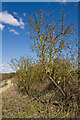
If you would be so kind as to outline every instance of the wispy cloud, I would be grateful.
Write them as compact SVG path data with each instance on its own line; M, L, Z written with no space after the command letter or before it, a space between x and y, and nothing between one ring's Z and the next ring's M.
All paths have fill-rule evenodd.
M76 7L78 7L78 3L77 2L73 5Z
M19 35L19 33L13 29L11 29L8 31L15 33L13 34Z
M62 4L66 5L67 4L67 0L55 0L55 2L60 2L60 4Z
M60 2L67 2L67 0L63 0Z
M23 30L24 26L24 23L22 22L22 18L19 19L20 21L21 26L20 26Z
M0 23L0 29L3 30L5 26Z
M13 12L13 14L19 18L19 16L17 12Z
M23 13L24 18L26 15L26 13Z
M4 63L6 64L1 64L0 67L0 73L5 73L14 72L10 66L11 65Z
M15 18L13 17L15 16L13 16L6 11L2 12L0 12L0 22L11 25L16 26L18 26L22 28L24 27L24 24L21 18L20 17L20 21L19 21Z
M15 12L13 12L14 15L19 15Z
M68 1L66 0L53 0L56 2L60 2L64 3Z
M3 63L5 64L0 64L0 67L5 67L3 66L8 67L9 67L9 64Z

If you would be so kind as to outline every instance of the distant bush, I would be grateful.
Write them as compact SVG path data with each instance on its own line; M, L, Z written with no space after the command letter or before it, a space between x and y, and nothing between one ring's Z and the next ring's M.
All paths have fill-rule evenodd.
M4 80L9 79L15 76L15 75L14 71L13 73L4 73L0 74L0 81Z

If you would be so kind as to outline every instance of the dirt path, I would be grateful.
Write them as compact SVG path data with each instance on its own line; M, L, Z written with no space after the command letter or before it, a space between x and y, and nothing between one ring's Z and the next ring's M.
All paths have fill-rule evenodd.
M11 83L11 80L7 80L8 85L7 85L4 87L0 88L0 93L1 93L10 88L13 86L13 83ZM2 86L3 83L4 82L0 83Z

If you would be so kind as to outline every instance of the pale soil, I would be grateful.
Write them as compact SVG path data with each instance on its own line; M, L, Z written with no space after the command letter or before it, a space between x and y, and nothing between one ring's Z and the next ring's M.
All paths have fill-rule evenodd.
M5 87L0 88L0 93L4 92L5 91L13 86L13 82L12 84L11 79L10 79L8 80L7 81L8 85L4 86ZM1 84L0 82L0 85L3 85L3 81Z

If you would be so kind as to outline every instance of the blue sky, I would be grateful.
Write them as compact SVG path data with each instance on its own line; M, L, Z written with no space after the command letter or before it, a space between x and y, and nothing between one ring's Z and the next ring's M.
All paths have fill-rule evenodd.
M78 25L78 3L74 2L76 3L64 2L66 3L57 2L59 3L53 2L37 2L39 3L33 2L34 3L30 2L12 2L14 3L7 2L3 2L2 5L2 12L0 12L0 16L2 16L2 19L0 19L0 31L2 31L2 64L0 66L0 73L2 68L2 72L8 72L12 71L8 64L10 61L12 56L12 58L14 58L22 56L31 56L35 58L36 58L36 54L31 51L31 41L29 37L28 27L29 29L29 27L26 21L27 18L30 14L31 16L35 13L39 14L41 9L50 13L53 11L54 11L55 21L60 15L60 13L63 7L64 12L67 13L68 13L69 19L70 20L76 25Z

